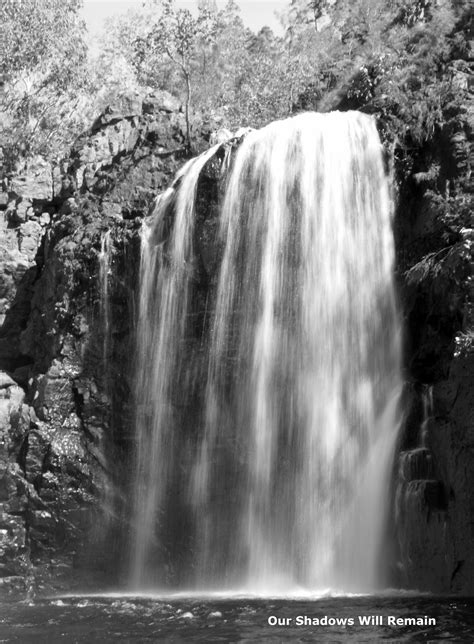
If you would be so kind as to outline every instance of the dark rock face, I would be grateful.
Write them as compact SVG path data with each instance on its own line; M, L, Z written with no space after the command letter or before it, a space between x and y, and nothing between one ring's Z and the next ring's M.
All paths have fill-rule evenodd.
M396 476L395 517L400 559L401 584L423 590L471 593L474 589L474 494L474 352L473 333L474 323L472 185L470 180L474 121L473 96L466 85L461 95L462 99L447 116L446 125L417 151L410 176L401 183L396 223L399 274L406 335L407 415Z
M184 118L176 101L166 93L130 98L120 111L109 109L77 143L60 173L38 159L19 176L5 177L0 207L4 214L0 260L0 408L0 584L5 594L74 586L92 587L117 580L117 559L121 554L120 531L116 528L125 518L122 497L127 484L132 428L131 393L133 385L133 335L136 301L140 219L147 214L154 197L168 185L186 156ZM194 148L207 148L210 128L198 120L194 127ZM108 275L101 274L101 250L105 232L109 232ZM107 303L100 288L107 283ZM104 318L105 305L110 323L106 329Z

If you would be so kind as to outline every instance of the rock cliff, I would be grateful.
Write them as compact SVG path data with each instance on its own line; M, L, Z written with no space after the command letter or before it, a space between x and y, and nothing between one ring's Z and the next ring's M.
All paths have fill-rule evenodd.
M409 175L400 180L396 218L396 235L398 250L398 271L405 323L407 390L405 399L407 414L396 478L395 518L399 547L401 579L404 586L433 591L470 592L474 591L474 504L473 488L474 482L474 292L473 288L474 236L472 213L472 148L474 125L474 100L466 75L456 102L446 114L446 123L412 154Z
M140 220L147 213L155 195L165 188L187 155L185 120L177 101L165 93L128 97L119 108L108 108L75 145L68 160L58 169L37 158L13 175L3 177L3 191L0 195L2 242L0 248L0 456L0 583L4 592L42 591L56 587L89 587L115 580L118 566L109 564L121 552L117 524L125 520L120 499L126 486L131 426L130 395L133 377L131 360ZM192 135L195 152L208 145L209 126L196 118ZM104 252L106 234L109 242Z

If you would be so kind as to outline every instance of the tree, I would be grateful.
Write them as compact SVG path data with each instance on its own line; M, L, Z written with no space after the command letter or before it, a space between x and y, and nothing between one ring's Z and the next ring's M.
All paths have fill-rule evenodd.
M0 6L0 23L2 27L0 49L2 61L1 66L2 74L8 78L14 77L16 74L34 69L49 70L58 72L59 63L69 60L71 62L86 55L83 37L84 24L79 20L78 12L82 5L82 0L4 0Z
M289 9L287 13L289 16L291 22L306 26L311 25L314 30L319 30L321 22L321 19L328 15L336 0L291 0Z
M0 124L7 155L13 159L19 154L27 155L36 152L48 152L61 138L60 127L66 132L68 118L76 118L78 103L77 90L85 80L86 47L84 39L84 25L78 14L82 0L4 0L0 6L1 35L0 39L1 69L5 89L0 98Z
M199 54L210 48L215 40L217 25L214 11L205 3L200 3L196 19L188 9L176 9L173 0L162 0L160 15L146 36L137 38L135 42L136 57L139 65L150 62L154 57L166 57L178 71L184 84L186 132L186 141L189 148L191 144L190 133L190 110L193 86L192 80L194 63Z

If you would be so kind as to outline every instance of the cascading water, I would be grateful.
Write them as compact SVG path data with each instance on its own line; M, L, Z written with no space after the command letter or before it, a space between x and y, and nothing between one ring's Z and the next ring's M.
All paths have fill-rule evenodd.
M132 575L135 586L165 585L167 573L181 587L221 590L234 587L262 593L287 592L299 586L315 590L329 587L350 590L370 589L378 583L379 555L386 514L391 463L398 427L398 400L400 389L400 335L392 273L394 256L389 185L384 169L380 141L372 117L354 113L304 114L249 133L238 148L231 164L221 211L220 233L223 252L216 291L207 302L213 324L208 338L193 344L189 338L192 317L194 205L199 174L219 146L185 165L171 190L165 193L143 235L138 340L137 430L138 440L135 489L135 529L132 550ZM203 394L188 405L199 380Z
M220 146L216 145L201 156L188 162L179 173L175 181L179 188L167 191L158 201L152 221L143 227L140 286L139 319L137 333L138 343L136 398L137 407L136 424L138 439L134 492L134 509L131 560L131 575L133 585L138 587L159 581L149 566L151 554L156 550L156 524L164 521L163 513L166 506L171 509L170 500L181 465L179 456L182 449L173 400L181 394L185 397L185 342L192 264L191 260L196 190L200 172ZM168 248L165 247L165 238L169 225L168 216L170 207L174 207L175 216Z
M104 332L103 353L103 358L104 364L107 364L110 334L110 310L109 287L109 281L111 270L112 242L110 229L101 235L101 248L99 256L99 270L101 314Z

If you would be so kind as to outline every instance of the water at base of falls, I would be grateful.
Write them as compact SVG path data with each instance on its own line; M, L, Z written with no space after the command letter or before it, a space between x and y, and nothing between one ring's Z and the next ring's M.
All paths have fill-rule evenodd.
M29 604L22 602L1 604L0 636L4 642L69 642L90 644L116 641L129 642L188 642L207 644L227 642L245 642L249 644L274 644L280 642L380 643L385 642L474 642L474 599L426 596L409 593L373 597L328 597L316 599L262 599L227 597L145 596L128 595L68 596L36 600ZM416 626L410 625L408 619L421 618Z
M220 216L221 257L216 288L209 290L206 303L211 322L198 338L195 332L196 305L195 204L199 175L219 145L187 164L159 203L143 234L137 362L137 446L130 581L135 588L164 587L208 589L244 588L257 592L285 592L292 588L366 590L380 583L380 553L389 501L388 490L399 416L400 370L400 332L392 274L394 257L389 183L384 170L381 146L373 118L358 113L303 114L247 134L231 159Z

